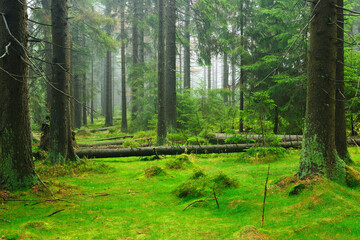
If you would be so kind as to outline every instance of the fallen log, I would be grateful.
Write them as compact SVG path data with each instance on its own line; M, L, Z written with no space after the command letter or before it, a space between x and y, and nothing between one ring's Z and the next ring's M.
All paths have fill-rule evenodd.
M119 139L132 138L135 136L133 135L127 135L123 136L119 136L106 138L96 139L84 139L84 141L99 141L114 140Z
M225 145L219 145L185 146L165 146L153 147L131 148L107 149L80 149L75 151L79 157L96 158L124 157L137 156L150 156L158 154L159 155L177 155L185 153L203 154L216 153L223 153L242 152L251 147L255 147L259 144L227 144ZM280 144L281 147L288 148L297 148L301 146L301 142L295 143L284 142Z
M121 145L126 141L122 140L120 141L108 141L93 143L78 143L78 146L81 147L89 147L102 146L117 145ZM150 138L145 138L133 139L130 141L136 141L134 142L143 141L147 141L153 139L153 137L148 137Z
M107 127L95 129L80 130L77 132L85 131L93 133L96 132L100 131L104 131L115 128L115 126L110 126L112 127Z
M238 143L246 143L251 141L255 141L258 142L262 141L263 136L258 134L237 134L236 136L243 139ZM236 135L230 134L216 133L215 136L209 139L209 142L213 144L224 144L226 139L227 139L232 137ZM302 135L275 135L283 142L298 142L302 141ZM267 138L266 135L265 138Z

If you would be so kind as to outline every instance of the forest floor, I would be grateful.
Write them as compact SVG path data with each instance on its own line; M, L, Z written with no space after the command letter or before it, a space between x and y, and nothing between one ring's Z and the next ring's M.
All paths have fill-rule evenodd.
M80 165L51 167L38 162L36 167L41 178L52 191L57 200L52 197L48 189L41 185L33 187L30 191L11 194L0 191L0 239L192 239L359 239L360 233L359 217L360 213L360 188L348 188L321 178L300 182L293 177L297 170L300 150L288 150L284 156L265 159L257 158L247 159L240 153L197 155L167 156L159 160L153 160L136 157L83 160ZM265 182L270 161L270 170L264 224L262 229L261 224ZM356 163L353 167L360 171L360 148L350 147L351 154ZM189 190L182 195L188 197L178 198L180 190ZM194 203L195 200L211 200ZM151 173L160 175L150 177ZM214 200L214 191L218 204ZM183 163L176 168L179 161ZM219 181L223 183L216 188Z

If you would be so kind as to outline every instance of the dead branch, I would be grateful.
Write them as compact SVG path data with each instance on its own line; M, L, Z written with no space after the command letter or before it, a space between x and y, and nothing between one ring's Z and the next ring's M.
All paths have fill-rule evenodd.
M184 212L188 207L189 207L196 203L208 201L212 201L217 199L214 198L212 199L203 199L197 200L192 202L183 209Z
M264 219L265 211L265 205L267 193L267 185L269 177L270 169L270 164L269 162L267 176L265 184L264 195L263 203L262 218L261 228L263 228Z
M58 210L46 216L47 217L53 216L54 215L65 210L66 209L60 209L62 210Z
M0 218L0 220L6 222L10 223L12 221L10 221L6 219Z

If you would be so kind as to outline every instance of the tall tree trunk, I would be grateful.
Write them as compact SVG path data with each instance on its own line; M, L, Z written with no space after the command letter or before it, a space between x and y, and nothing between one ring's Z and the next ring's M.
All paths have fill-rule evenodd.
M211 60L210 58L210 63L207 68L208 76L207 75L208 79L208 88L210 91L211 87Z
M165 57L164 34L164 0L158 0L158 16L159 20L158 21L158 54L158 115L157 138L157 145L161 145L165 144L167 136L166 117L166 112L165 89Z
M94 58L92 54L91 59L91 114L90 118L91 120L91 124L95 123L94 122Z
M166 68L165 72L166 86L166 112L167 116L166 117L168 130L175 130L176 128L177 111L176 110L177 103L176 102L176 0L167 0L166 15Z
M243 56L240 56L240 78L239 82L240 92L240 109L239 128L239 132L244 132L244 120L242 114L243 116L244 106L244 100L245 80L245 72L243 69L244 64L244 60ZM245 44L244 33L246 20L243 11L244 7L244 3L242 0L240 3L240 10L241 14L240 19L240 28L241 44L244 49L245 49Z
M273 132L274 134L278 134L279 117L279 111L278 106L275 106L274 113L274 127Z
M335 113L336 81L337 29L336 23L337 19L336 13L335 0L323 0L319 2L311 2L311 12L314 12L314 7L317 6L316 13L313 20L310 25L310 41L308 71L307 99L304 134L298 176L304 178L313 174L323 174L330 179L345 185L345 180L346 174L344 161L337 156L335 149Z
M45 47L44 50L45 54L45 58L47 61L45 67L45 75L47 79L51 82L52 76L52 67L50 62L52 58L52 52L51 54L52 49L51 42L50 44L51 38L50 39L51 32L48 26L44 26L43 30L44 34L44 43ZM50 1L48 0L42 0L41 3L46 15L44 19L50 19ZM48 109L50 110L51 96L51 88L50 84L47 84L46 93L46 101Z
M112 126L113 124L113 93L112 64L112 54L110 50L108 49L106 53L106 57L105 68L106 68L105 73L105 126ZM106 6L106 11L107 15L111 15L111 7L109 2ZM105 28L107 28L107 35L111 35L112 30L110 25L109 25Z
M138 111L137 101L138 83L138 73L136 68L138 67L139 59L139 47L138 26L138 17L139 19L138 10L138 0L133 0L133 16L132 37L132 61L133 65L131 81L132 88L131 95L131 102L132 106L131 111L131 118L133 121L136 119L136 115Z
M228 93L227 93L229 82L229 72L228 57L227 53L224 52L223 61L223 82L224 98L224 102L227 103L228 103Z
M341 158L348 164L353 162L351 158L347 148L346 129L345 104L345 95L344 72L344 20L343 9L339 8L337 10L338 21L337 22L339 26L337 29L337 51L336 74L336 100L335 123L335 137L336 149L339 156ZM337 6L343 7L344 3L343 0L337 0Z
M74 114L75 120L74 124L75 123L74 127L76 128L80 128L82 124L82 116L81 111L82 107L79 102L81 101L80 88L81 90L81 80L79 75L77 74L75 74L73 80L74 80L73 85L73 86L74 97L77 101L74 102L74 110L75 116Z
M26 0L15 1L11 0L2 0L0 3L0 43L1 49L5 49L8 45L8 54L0 59L0 67L6 71L0 71L0 112L1 114L0 123L0 188L12 191L31 187L36 181L32 156L31 134L30 125L29 102L28 67L26 62L27 40L28 33L26 20L27 18ZM6 28L4 20L5 19L9 29ZM11 31L13 37L10 36L9 31Z
M72 145L72 133L70 124L71 120L70 105L70 101L69 97L70 91L70 48L67 0L53 0L51 4L52 19L53 59L53 80L55 87L59 90L53 90L52 93L51 113L49 137L49 144L48 161L54 164L63 164L67 160L75 161L78 160Z
M87 101L87 85L86 80L87 82L86 73L83 73L82 80L83 78L82 84L82 88L83 98L82 96L83 102L82 111L83 115L82 119L83 121L83 125L86 126L87 126L87 109L86 107L87 103L86 99Z
M113 124L113 111L112 102L113 104L112 97L112 55L111 51L108 50L106 54L106 65L105 92L106 92L105 99L105 126L112 126Z
M191 86L190 73L191 65L191 61L190 42L190 0L187 0L186 3L185 22L185 35L184 54L184 87L189 89Z
M121 91L122 97L121 95L122 108L122 112L121 131L123 132L127 132L127 127L128 129L127 122L127 111L126 90L126 69L125 42L125 0L122 0L121 3L121 54L121 83L122 81L121 87Z

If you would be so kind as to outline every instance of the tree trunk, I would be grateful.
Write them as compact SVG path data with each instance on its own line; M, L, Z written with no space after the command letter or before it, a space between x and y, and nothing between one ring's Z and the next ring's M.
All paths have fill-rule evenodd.
M189 89L191 86L191 82L190 77L191 77L190 73L191 65L191 61L190 42L190 0L187 0L186 3L185 22L185 35L184 54L184 87L185 89Z
M133 62L132 71L132 76L131 83L132 87L131 96L131 102L132 106L131 111L131 118L133 121L136 119L136 115L138 111L137 102L138 78L137 80L138 75L137 68L136 70L139 61L138 57L139 53L138 25L138 18L139 20L138 11L138 0L133 0L133 16L132 37L132 64Z
M224 99L224 103L228 103L228 93L227 93L229 82L229 72L228 57L227 53L224 52L223 59L223 81Z
M52 93L51 114L50 122L49 143L48 161L53 164L64 164L66 160L76 161L78 159L74 151L72 144L72 133L70 124L71 118L69 93L70 95L70 77L69 73L70 69L70 45L68 19L68 11L67 0L53 0L51 6L52 18L53 59L53 81L55 86L58 90L53 89Z
M212 89L211 88L211 58L210 60L210 64L209 64L207 69L208 73L208 90Z
M185 146L167 146L153 147L131 148L107 149L83 149L77 150L77 154L81 157L94 158L105 158L118 157L141 156L164 155L177 155L185 153L203 154L218 153L244 152L246 149L258 146L255 144L229 144L225 145L219 145ZM288 148L300 147L302 144L292 143L281 143L281 147Z
M81 111L82 107L79 102L81 101L80 88L81 90L81 82L80 77L77 73L76 75L75 73L74 78L73 86L74 98L78 101L74 101L74 108L75 116L74 114L75 120L74 124L75 122L74 128L81 128L82 122L82 116Z
M166 117L166 113L165 90L165 61L164 57L165 57L164 34L164 0L158 0L158 19L159 17L158 24L158 63L158 115L157 138L157 145L162 145L166 143L167 134Z
M0 111L1 115L0 122L0 188L12 191L29 188L36 183L36 177L32 157L31 134L30 126L29 103L28 67L25 61L27 53L27 17L26 0L15 1L11 0L4 0L0 2L0 45L2 50L8 45L8 54L0 59L0 67L6 71L0 71ZM9 29L6 28L4 19L6 19ZM8 34L11 30L13 37ZM12 74L20 77L14 77L9 74ZM18 43L14 38L16 38L21 44Z
M337 8L337 14L338 18L337 22L339 26L337 29L337 51L336 74L336 99L335 122L335 137L336 149L339 156L342 159L348 164L353 162L351 158L347 148L346 135L346 128L345 105L345 95L344 72L344 18L343 11L341 8ZM344 3L343 0L337 0L337 6L343 7Z
M50 62L52 58L52 52L51 54L52 49L51 42L50 44L51 38L50 39L51 32L48 26L44 26L43 30L44 34L44 43L45 49L44 47L45 54L45 58L47 62L45 64L45 75L47 79L51 82L52 76L52 67ZM41 3L46 15L44 19L50 19L50 1L48 0L42 0ZM46 101L48 109L50 110L51 96L51 88L50 84L47 84L46 93ZM47 23L50 24L50 22Z
M314 12L314 7L317 6L316 13L313 20L310 25L310 41L308 71L307 99L303 145L300 160L298 176L304 178L314 174L323 174L328 178L341 184L345 184L345 178L346 174L344 161L340 159L336 153L335 138L335 123L336 61L337 47L336 43L337 35L337 28L336 24L337 18L336 13L335 0L323 0L319 2L311 2L311 12Z
M122 97L121 95L122 109L121 130L123 132L127 132L127 127L128 129L127 122L127 109L126 88L126 69L125 42L125 0L122 0L121 3L121 32L121 84L121 89Z
M112 104L113 106L112 95L112 55L111 51L108 50L106 54L106 65L105 92L106 92L105 99L105 126L112 126L113 124L113 109Z
M168 130L175 130L176 128L177 111L176 110L177 103L176 102L176 0L167 0L166 15L166 68L165 72L166 86L166 112L167 116L166 117Z
M94 124L94 57L92 54L91 59L91 118L90 116L91 120L91 124Z

